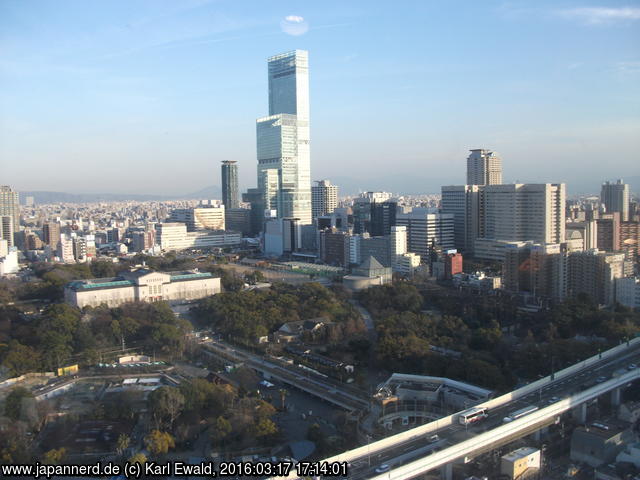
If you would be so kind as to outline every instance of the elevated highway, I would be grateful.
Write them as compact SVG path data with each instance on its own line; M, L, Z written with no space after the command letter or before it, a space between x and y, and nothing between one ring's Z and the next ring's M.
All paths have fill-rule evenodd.
M328 462L345 461L350 463L349 478L358 479L401 479L411 478L434 469L449 465L466 457L472 457L536 431L556 421L559 415L573 408L583 409L582 414L586 413L586 402L610 391L617 391L640 377L640 369L627 370L631 363L640 363L640 338L636 338L516 390L477 405L488 409L489 416L486 420L470 425L463 425L458 422L459 413L450 415L412 429L323 460ZM503 425L503 420L509 413L534 404L539 410L512 422ZM390 470L382 474L375 473L375 468L382 464L390 465Z
M514 421L502 425L425 457L395 468L384 474L365 477L372 479L381 480L408 479L449 464L464 457L473 457L533 432L553 422L562 414L573 408L580 407L589 401L640 378L640 369L635 369L617 377L596 385L586 390L559 401Z

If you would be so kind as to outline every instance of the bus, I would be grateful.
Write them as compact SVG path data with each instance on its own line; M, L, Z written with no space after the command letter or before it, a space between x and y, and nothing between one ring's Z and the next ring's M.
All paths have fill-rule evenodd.
M503 419L503 423L508 423L529 414L539 409L539 407L534 405L529 406L525 407L516 411L509 413L509 415Z
M459 424L465 425L476 422L480 421L488 417L488 409L484 407L474 407L460 413L458 418Z

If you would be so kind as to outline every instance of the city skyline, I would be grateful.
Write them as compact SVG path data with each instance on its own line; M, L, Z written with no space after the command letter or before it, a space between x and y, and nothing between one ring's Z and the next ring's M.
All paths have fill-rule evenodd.
M568 191L597 193L601 182L619 177L637 185L636 153L638 149L638 44L640 9L610 1L588 7L579 2L489 3L482 6L469 3L456 16L448 6L412 4L398 11L356 2L347 7L332 2L317 8L287 3L270 10L250 1L238 6L225 2L184 2L112 4L89 10L81 3L46 4L28 10L16 1L1 5L6 53L0 66L6 87L1 94L0 152L4 182L19 190L87 192L97 177L104 192L179 195L209 186L221 159L238 159L240 191L254 185L255 137L252 121L266 110L264 60L274 53L296 49L311 50L314 64L310 84L314 122L313 180L328 178L338 185L353 183L342 191L386 189L406 193L437 193L440 185L462 184L461 168L470 148L496 149L504 160L504 182L567 182ZM305 18L293 27L281 22L292 13ZM42 13L50 13L46 28L38 29ZM392 174L380 174L391 160L394 167ZM495 27L471 34L482 24ZM33 171L47 171L47 175L33 175Z

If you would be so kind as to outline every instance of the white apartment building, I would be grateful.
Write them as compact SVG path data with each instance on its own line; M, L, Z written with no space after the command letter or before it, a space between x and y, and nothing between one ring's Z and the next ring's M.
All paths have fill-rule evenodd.
M192 232L199 230L225 230L225 205L213 206L179 209L172 210L170 217L170 222L176 222L185 223L187 227L187 231Z
M501 159L496 152L483 149L472 149L470 154L467 159L467 185L495 185L502 184L502 164Z
M329 180L321 180L316 182L316 185L311 187L312 195L312 216L315 218L332 213L338 205L338 188L336 185L332 185Z
M119 277L85 280L79 280L71 282L65 286L64 294L66 302L80 308L88 306L95 307L104 304L111 308L116 307L126 302L141 301L147 302L181 300L195 300L219 293L221 289L220 278L213 277L211 273L193 271L164 273L142 268L123 273Z
M192 232L187 232L187 227L185 223L177 223L169 222L155 224L156 232L156 242L163 251L182 250L190 248L208 248L217 247L222 248L227 247L240 246L242 239L242 235L238 232L234 232L203 230Z
M66 263L75 263L74 248L74 244L73 239L69 236L65 234L60 234L60 241L57 247L57 256L61 262Z

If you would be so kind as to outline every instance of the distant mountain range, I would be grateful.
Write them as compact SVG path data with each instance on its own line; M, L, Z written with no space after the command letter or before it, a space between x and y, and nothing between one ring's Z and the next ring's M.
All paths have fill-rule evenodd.
M37 191L20 191L20 203L24 204L27 196L33 196L35 204L68 203L91 203L103 201L107 202L128 201L161 201L185 199L213 199L221 197L221 189L217 186L209 186L198 191L182 195L126 194L96 193L74 194L63 192Z
M456 185L461 183L449 178L437 177L395 176L391 175L383 178L373 178L365 179L342 176L329 177L332 183L339 186L339 195L354 195L363 191L387 191L398 194L431 194L440 193L441 185ZM161 201L185 199L221 199L221 188L217 186L208 186L198 191L182 195L124 194L99 193L93 194L73 194L61 192L37 191L20 191L20 201L23 205L27 196L33 196L36 204L61 203L90 203L104 201ZM599 195L602 181L582 181L572 180L567 183L569 195L584 194L590 194ZM623 177L624 182L629 184L631 193L640 193L640 176ZM612 178L607 180L616 180Z

